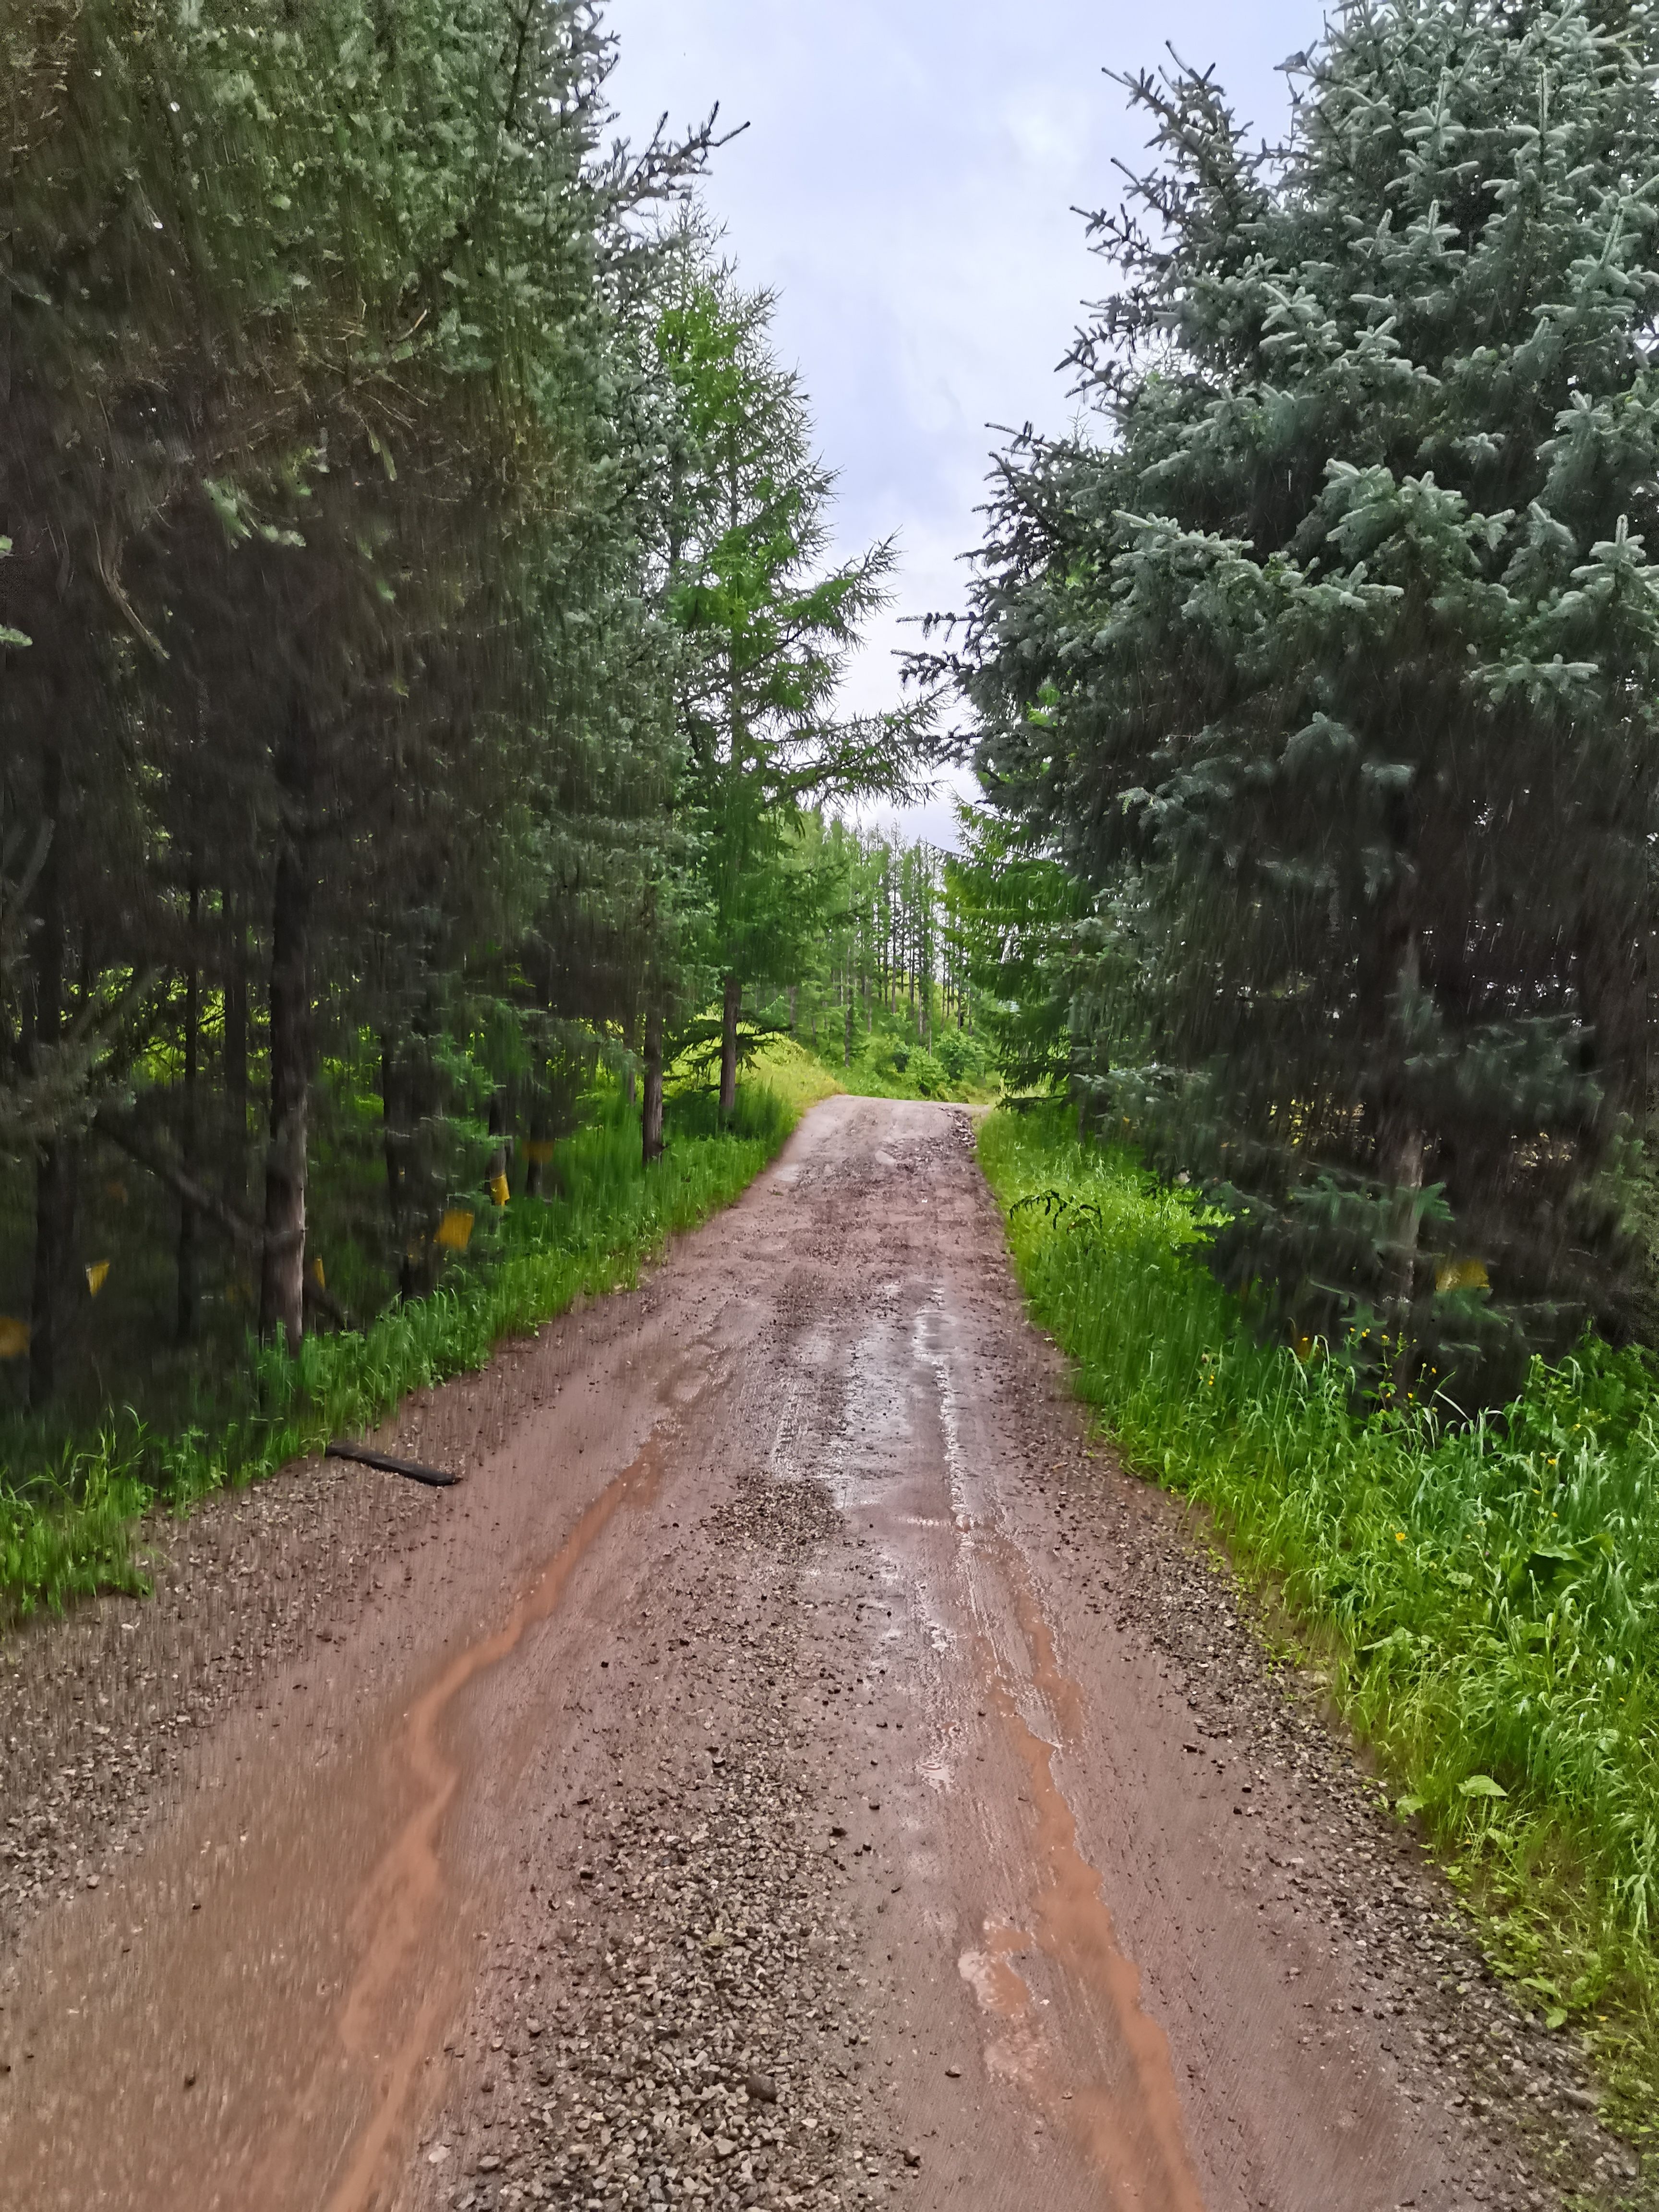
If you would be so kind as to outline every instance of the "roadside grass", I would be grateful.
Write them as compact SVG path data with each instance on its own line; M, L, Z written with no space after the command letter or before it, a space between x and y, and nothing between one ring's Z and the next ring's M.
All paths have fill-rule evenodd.
M1158 1183L1123 1152L1079 1146L1059 1108L988 1116L978 1143L1032 1314L1076 1364L1076 1386L1128 1462L1210 1509L1239 1566L1318 1653L1335 1706L1373 1751L1401 1818L1418 1820L1473 1910L1492 1963L1552 2027L1580 2027L1610 2095L1608 2118L1650 2150L1659 2142L1659 1379L1645 1357L1591 1342L1554 1368L1535 1362L1522 1395L1499 1415L1455 1424L1427 1413L1355 1412L1342 1366L1260 1343L1201 1260L1206 1218L1190 1194Z
M677 1099L668 1151L647 1170L640 1166L638 1115L612 1097L556 1151L556 1179L566 1196L481 1207L470 1247L431 1296L387 1310L362 1331L307 1338L297 1359L251 1343L231 1389L176 1432L158 1435L131 1412L112 1411L95 1431L58 1442L49 1459L24 1422L8 1423L0 1470L0 1623L103 1589L144 1589L131 1539L137 1516L156 1507L180 1511L216 1488L248 1484L384 1418L410 1392L484 1366L496 1344L556 1316L577 1297L632 1285L673 1234L690 1229L737 1198L781 1147L803 1111L811 1082L743 1085L733 1128L718 1132L712 1097Z
M754 1076L782 1099L796 1118L827 1097L841 1095L846 1088L835 1072L799 1041L788 1036L776 1036L768 1039L757 1051L751 1066Z

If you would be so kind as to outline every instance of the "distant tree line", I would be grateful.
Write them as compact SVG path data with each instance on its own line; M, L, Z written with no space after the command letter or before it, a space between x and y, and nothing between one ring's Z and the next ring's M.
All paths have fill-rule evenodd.
M1321 44L1292 64L1293 127L1282 148L1252 146L1211 72L1133 79L1156 153L1124 206L1094 222L1115 286L1077 344L1073 365L1094 410L1073 436L1019 440L1002 458L969 627L941 655L975 708L984 808L962 881L977 919L974 955L1014 1073L1071 1086L1089 1125L1198 1182L1226 1209L1216 1264L1299 1342L1324 1340L1403 1396L1436 1379L1469 1401L1513 1387L1529 1350L1562 1347L1590 1322L1624 1334L1645 1326L1654 1028L1656 832L1659 832L1659 183L1654 8L1572 0L1341 5Z
M911 1029L919 1045L930 1048L941 1024L969 1025L972 1009L947 908L944 853L921 838L907 838L899 829L865 828L836 820L820 827L815 864L825 869L835 889L829 927L820 939L815 964L792 991L792 1027L810 1020L815 1042L835 1044L827 1018L823 1039L818 1036L819 1017L834 1012L841 1024L842 1058L850 1057L854 1032L870 1033L878 1012Z
M301 0L276 16L232 0L43 0L0 23L7 183L0 263L7 322L0 464L0 1308L37 1405L52 1395L70 1341L85 1344L100 1255L163 1237L171 1289L156 1333L190 1342L209 1295L289 1347L346 1313L315 1235L320 1210L356 1251L362 1296L418 1295L433 1278L433 1228L453 1191L531 1181L600 1061L643 1082L643 1150L661 1147L663 1065L712 998L724 1004L721 1106L735 1100L735 1006L752 978L794 976L828 925L822 899L796 896L802 821L826 799L907 787L910 733L902 719L837 720L840 665L883 592L887 548L838 568L825 558L830 477L814 455L805 396L769 348L769 300L742 291L690 204L714 126L635 152L606 141L611 39L584 0Z

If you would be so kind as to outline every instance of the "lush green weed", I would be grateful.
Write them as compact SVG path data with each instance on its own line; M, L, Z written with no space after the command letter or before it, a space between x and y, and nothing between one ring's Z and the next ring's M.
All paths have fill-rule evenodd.
M1630 2119L1650 2130L1659 2106L1659 1382L1645 1357L1592 1343L1557 1368L1535 1362L1522 1396L1499 1416L1464 1424L1425 1410L1357 1412L1342 1363L1261 1344L1196 1254L1207 1233L1205 1212L1183 1192L1158 1185L1124 1154L1080 1146L1057 1111L990 1116L981 1135L981 1158L1006 1213L1013 1259L1036 1316L1078 1364L1078 1386L1127 1458L1212 1509L1246 1571L1272 1580L1295 1619L1329 1655L1334 1700L1379 1754L1403 1817L1419 1816L1483 1916L1492 1957L1553 2025L1582 2020Z
M819 1061L838 1088L851 1095L901 1099L990 1102L1000 1086L980 1039L951 1025L940 1032L932 1050L917 1042L913 1027L894 1020L884 1012L873 1031L855 1029L852 1060L844 1062L839 1044L832 1038L817 1048Z
M7 1439L9 1465L0 1468L0 1617L105 1588L141 1586L127 1540L134 1517L155 1503L179 1509L226 1483L246 1483L382 1418L409 1392L483 1365L500 1340L532 1328L581 1295L629 1285L668 1239L736 1198L781 1147L797 1116L782 1097L765 1088L744 1088L733 1129L716 1134L712 1103L678 1100L668 1151L647 1172L640 1168L638 1118L617 1099L593 1101L586 1123L556 1148L558 1197L482 1211L467 1254L430 1297L389 1309L362 1332L307 1338L298 1359L251 1346L239 1390L203 1421L161 1436L130 1414L113 1416L96 1435L61 1445L50 1465L27 1465L27 1431L14 1425Z

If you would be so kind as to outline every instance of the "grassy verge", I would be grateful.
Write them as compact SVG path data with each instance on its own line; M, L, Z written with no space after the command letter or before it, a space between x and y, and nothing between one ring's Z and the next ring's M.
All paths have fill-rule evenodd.
M1327 1668L1335 1704L1376 1753L1403 1818L1419 1820L1475 1911L1493 1963L1553 2027L1582 2026L1627 2133L1659 2145L1659 1383L1644 1358L1593 1346L1555 1369L1535 1364L1522 1397L1499 1417L1452 1429L1420 1414L1355 1413L1341 1369L1258 1343L1200 1258L1204 1217L1184 1193L1158 1185L1124 1154L1079 1146L1059 1111L989 1116L979 1139L983 1166L1006 1214L1014 1262L1035 1316L1076 1363L1078 1389L1129 1462L1211 1508L1245 1575L1270 1585Z
M1000 1092L998 1079L959 1061L953 1070L929 1051L878 1032L875 1038L861 1037L850 1060L843 1060L837 1048L827 1047L816 1053L805 1047L795 1047L817 1071L831 1091L858 1097L929 1102L990 1103Z
M826 1088L815 1096L838 1094L900 1100L991 1103L1001 1092L1000 1075L981 1036L945 1019L933 1034L932 1048L920 1042L914 1010L878 1005L856 1010L848 1057L842 1021L833 1007L824 1009L822 1031L775 1036L758 1057L772 1080L768 1054L778 1050L798 1066L810 1067ZM765 1021L781 1027L788 1018L787 1000L780 998L763 1010Z
M468 1254L431 1297L386 1311L363 1331L307 1339L297 1360L250 1346L246 1370L206 1419L163 1437L128 1413L112 1413L97 1433L61 1444L52 1466L29 1468L25 1431L8 1439L8 1464L0 1467L0 1620L103 1588L143 1586L129 1540L136 1517L157 1504L181 1510L214 1489L253 1480L386 1416L408 1393L484 1365L496 1343L556 1316L578 1297L631 1285L672 1234L692 1227L738 1196L781 1146L809 1099L810 1082L799 1078L782 1088L744 1086L733 1131L717 1134L702 1101L681 1102L669 1151L647 1171L640 1167L637 1117L617 1106L558 1147L557 1172L567 1195L549 1203L524 1200L481 1213Z
M781 1099L795 1119L825 1097L842 1094L847 1087L831 1069L805 1046L789 1037L773 1037L757 1050L753 1063L754 1074L766 1087Z

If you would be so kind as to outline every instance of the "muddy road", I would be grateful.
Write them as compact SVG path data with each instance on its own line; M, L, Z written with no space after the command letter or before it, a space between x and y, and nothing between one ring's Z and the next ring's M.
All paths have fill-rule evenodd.
M113 1601L15 1642L0 1680L0 2205L21 2211L326 2212L556 2205L1036 2207L1046 2212L1348 2212L1557 2204L1574 2188L1613 2198L1624 2154L1600 2132L1571 2049L1527 2027L1459 1934L1450 1902L1301 1683L1273 1666L1231 1579L1173 1504L1090 1449L1055 1354L1024 1321L962 1111L837 1099L820 1107L742 1204L689 1240L639 1291L598 1303L502 1353L487 1375L413 1401L382 1440L396 1450L466 1464L464 1486L434 1494L362 1469L301 1468L168 1533L156 1601Z

